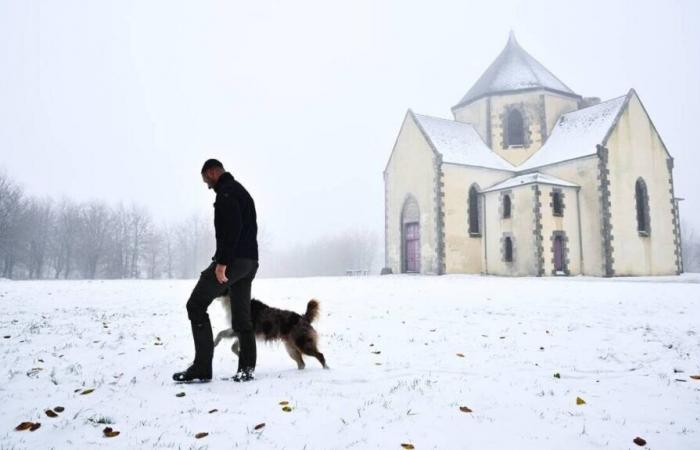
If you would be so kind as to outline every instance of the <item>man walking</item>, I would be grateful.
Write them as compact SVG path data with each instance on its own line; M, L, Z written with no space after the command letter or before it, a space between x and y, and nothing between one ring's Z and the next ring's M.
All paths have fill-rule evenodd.
M228 172L218 160L208 159L201 169L202 180L217 193L214 205L215 215L216 252L210 265L203 271L186 305L194 339L195 355L193 364L184 371L173 374L173 380L182 382L195 380L208 381L212 379L213 336L207 309L214 299L228 293L230 297L233 329L237 334L240 346L238 369L232 380L239 382L253 380L256 361L256 345L251 315L251 285L259 266L258 257L256 212L254 202L247 190Z

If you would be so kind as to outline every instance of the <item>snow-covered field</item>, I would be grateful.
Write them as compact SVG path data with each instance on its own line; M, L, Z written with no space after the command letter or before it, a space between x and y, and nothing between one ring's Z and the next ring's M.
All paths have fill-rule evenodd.
M525 449L640 448L632 440L642 436L650 449L700 449L700 381L690 377L700 374L700 275L649 279L595 279L589 278L521 279L469 276L424 277L399 275L382 277L280 279L258 279L253 286L254 295L272 305L302 312L311 296L321 300L320 345L332 370L322 370L316 361L307 359L307 369L299 372L281 345L260 344L256 382L241 385L228 380L237 365L227 346L217 348L214 364L215 379L211 383L182 385L172 383L171 373L186 367L194 353L184 304L195 281L71 281L22 282L0 281L0 448L253 448L264 449L401 448L402 442L416 448ZM216 330L223 327L221 307L215 303L210 311ZM36 431L14 431L23 420L42 423ZM52 419L44 411L59 406L66 408ZM121 433L115 437L103 437L106 425ZM282 411L281 401L288 401L292 412Z

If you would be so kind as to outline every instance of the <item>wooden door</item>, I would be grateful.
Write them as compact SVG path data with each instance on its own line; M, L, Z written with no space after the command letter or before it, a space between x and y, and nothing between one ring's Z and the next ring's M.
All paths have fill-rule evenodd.
M406 272L413 272L417 273L420 272L420 230L418 221L404 224L404 244L405 268Z

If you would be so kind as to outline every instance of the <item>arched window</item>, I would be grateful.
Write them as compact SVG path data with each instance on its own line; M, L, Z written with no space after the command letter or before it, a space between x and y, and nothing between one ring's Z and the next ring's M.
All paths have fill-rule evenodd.
M504 195L503 200L503 218L510 218L511 216L511 202L510 195Z
M505 262L513 262L513 247L512 238L510 237L505 237L504 242L504 258Z
M472 235L480 235L480 218L478 190L476 186L472 185L469 191L468 207L469 223L469 233Z
M646 184L642 178L638 178L635 185L636 212L637 220L637 228L640 235L648 236L650 232L650 224L649 201L647 188Z
M519 110L513 109L508 112L507 119L507 145L512 146L521 146L525 144L524 131L524 124L522 115Z

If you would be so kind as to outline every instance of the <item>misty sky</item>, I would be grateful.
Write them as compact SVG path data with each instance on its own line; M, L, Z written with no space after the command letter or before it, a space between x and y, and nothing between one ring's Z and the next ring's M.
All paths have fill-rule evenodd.
M419 113L451 118L450 111L502 49L512 28L522 46L580 95L612 98L635 87L676 162L676 195L688 199L681 206L681 219L700 229L700 178L697 174L700 124L700 8L697 2L654 2L430 1L208 1L58 1L0 0L0 168L34 195L67 196L78 200L137 201L150 209L157 220L172 220L210 209L214 196L199 179L200 166L207 157L217 157L252 192L257 204L260 224L276 248L351 229L375 230L383 239L383 171L407 107Z

